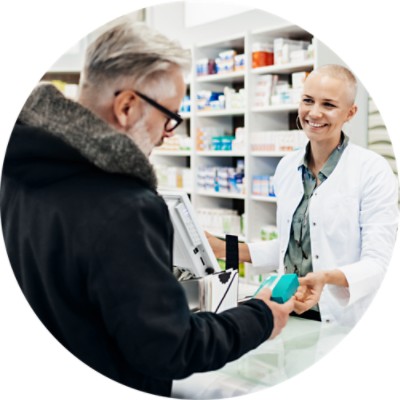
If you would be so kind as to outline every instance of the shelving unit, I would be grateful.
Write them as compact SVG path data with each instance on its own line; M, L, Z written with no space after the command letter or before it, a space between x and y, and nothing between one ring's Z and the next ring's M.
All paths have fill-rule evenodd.
M263 226L268 225L276 225L276 197L268 196L261 196L252 194L251 180L253 176L262 175L273 176L277 165L282 157L288 153L280 151L251 151L251 138L253 133L263 131L283 131L296 128L292 121L297 112L298 103L278 104L273 104L263 107L253 107L253 96L256 86L256 80L261 76L271 75L288 76L295 72L305 71L309 72L316 66L315 58L298 62L247 69L247 78L246 82L248 89L246 130L248 134L247 142L246 173L248 180L246 189L248 193L245 206L245 225L246 229L245 236L247 241L255 241L260 240L260 233ZM246 50L248 49L247 65L251 66L251 50L255 42L266 42L273 43L275 38L281 38L312 41L312 37L309 33L294 25L287 24L277 28L253 31L248 34Z
M245 241L260 240L260 229L266 225L276 225L276 197L252 195L252 177L258 175L274 175L275 169L281 158L289 153L288 151L252 151L251 140L253 133L263 131L284 131L296 129L295 119L297 115L298 103L290 104L269 105L265 107L253 107L252 102L257 77L270 74L282 76L303 71L309 72L321 65L332 63L344 64L338 56L300 27L290 24L285 24L278 27L240 33L232 37L221 38L214 41L195 45L192 50L193 60L193 68L191 74L190 88L192 109L190 113L185 115L191 121L188 125L192 146L192 150L188 156L193 182L191 193L191 201L196 209L208 207L234 209L240 214L244 214L244 229L240 238ZM274 38L282 38L312 41L314 53L313 58L285 64L251 68L252 62L251 48L255 42L273 42ZM197 173L201 167L234 167L237 160L243 160L245 172L244 193L233 193L208 191L197 188ZM198 130L208 126L220 128L233 133L236 127L243 127L245 134L243 151L202 151L196 148ZM241 88L245 89L245 107L238 109L208 110L198 110L196 96L202 90L223 91L226 86L237 90ZM196 77L196 61L206 58L216 58L220 52L233 49L239 54L243 53L245 58L245 70ZM361 107L359 111L359 120L366 119L366 110ZM356 122L352 129L357 131L360 124ZM224 232L213 232L220 236L224 237Z

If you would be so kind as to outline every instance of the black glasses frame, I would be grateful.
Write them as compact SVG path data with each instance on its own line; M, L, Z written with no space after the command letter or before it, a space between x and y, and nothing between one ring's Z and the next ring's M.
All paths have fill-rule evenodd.
M140 92L135 90L132 91L149 104L160 111L161 112L168 117L168 118L164 126L164 130L167 132L171 132L177 128L183 121L183 119L180 114L171 111L152 99ZM168 125L172 119L175 123L175 124L172 128L167 126ZM117 96L123 91L119 91L114 94Z

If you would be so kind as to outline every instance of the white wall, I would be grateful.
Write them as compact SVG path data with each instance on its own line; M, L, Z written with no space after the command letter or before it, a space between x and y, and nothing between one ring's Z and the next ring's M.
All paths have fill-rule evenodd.
M211 22L195 26L186 26L185 20L185 9L186 5L182 2L173 2L151 7L145 10L147 14L146 19L149 24L169 37L179 41L185 47L191 47L191 45L205 42L209 42L219 38L228 37L247 30L254 29L277 26L287 22L277 16L273 15L261 10L251 10L244 12L239 15L234 15L223 19L223 24L220 19ZM199 5L196 9L192 8L186 11L197 10L199 13L202 6L204 13L210 14L216 9L223 6L219 3L216 4L206 1Z

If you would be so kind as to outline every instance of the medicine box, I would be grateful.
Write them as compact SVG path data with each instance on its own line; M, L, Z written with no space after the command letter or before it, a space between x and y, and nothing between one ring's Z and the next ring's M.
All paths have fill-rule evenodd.
M269 43L261 43L257 42L252 45L252 68L257 68L272 65L274 64L274 51L273 44Z
M295 293L299 285L299 281L296 274L285 274L280 276L274 275L269 276L265 279L257 290L254 296L256 296L261 289L265 287L269 287L272 291L271 300L276 302L282 304L289 300Z

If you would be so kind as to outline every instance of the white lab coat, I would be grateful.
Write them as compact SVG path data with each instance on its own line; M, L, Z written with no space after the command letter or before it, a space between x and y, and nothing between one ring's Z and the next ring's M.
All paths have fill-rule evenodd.
M309 205L309 216L311 243L314 271L338 269L344 273L349 284L349 288L327 285L322 294L319 304L322 321L335 321L342 324L354 325L369 305L381 283L389 263L395 242L398 222L398 188L397 181L387 161L378 154L353 144L349 143L331 175L314 192ZM279 274L284 272L283 262L290 236L292 217L304 194L301 171L298 167L304 155L304 148L285 157L280 162L276 170L274 182L278 202L277 215L278 239L270 242L251 243L249 247L253 265L273 270L278 267Z

